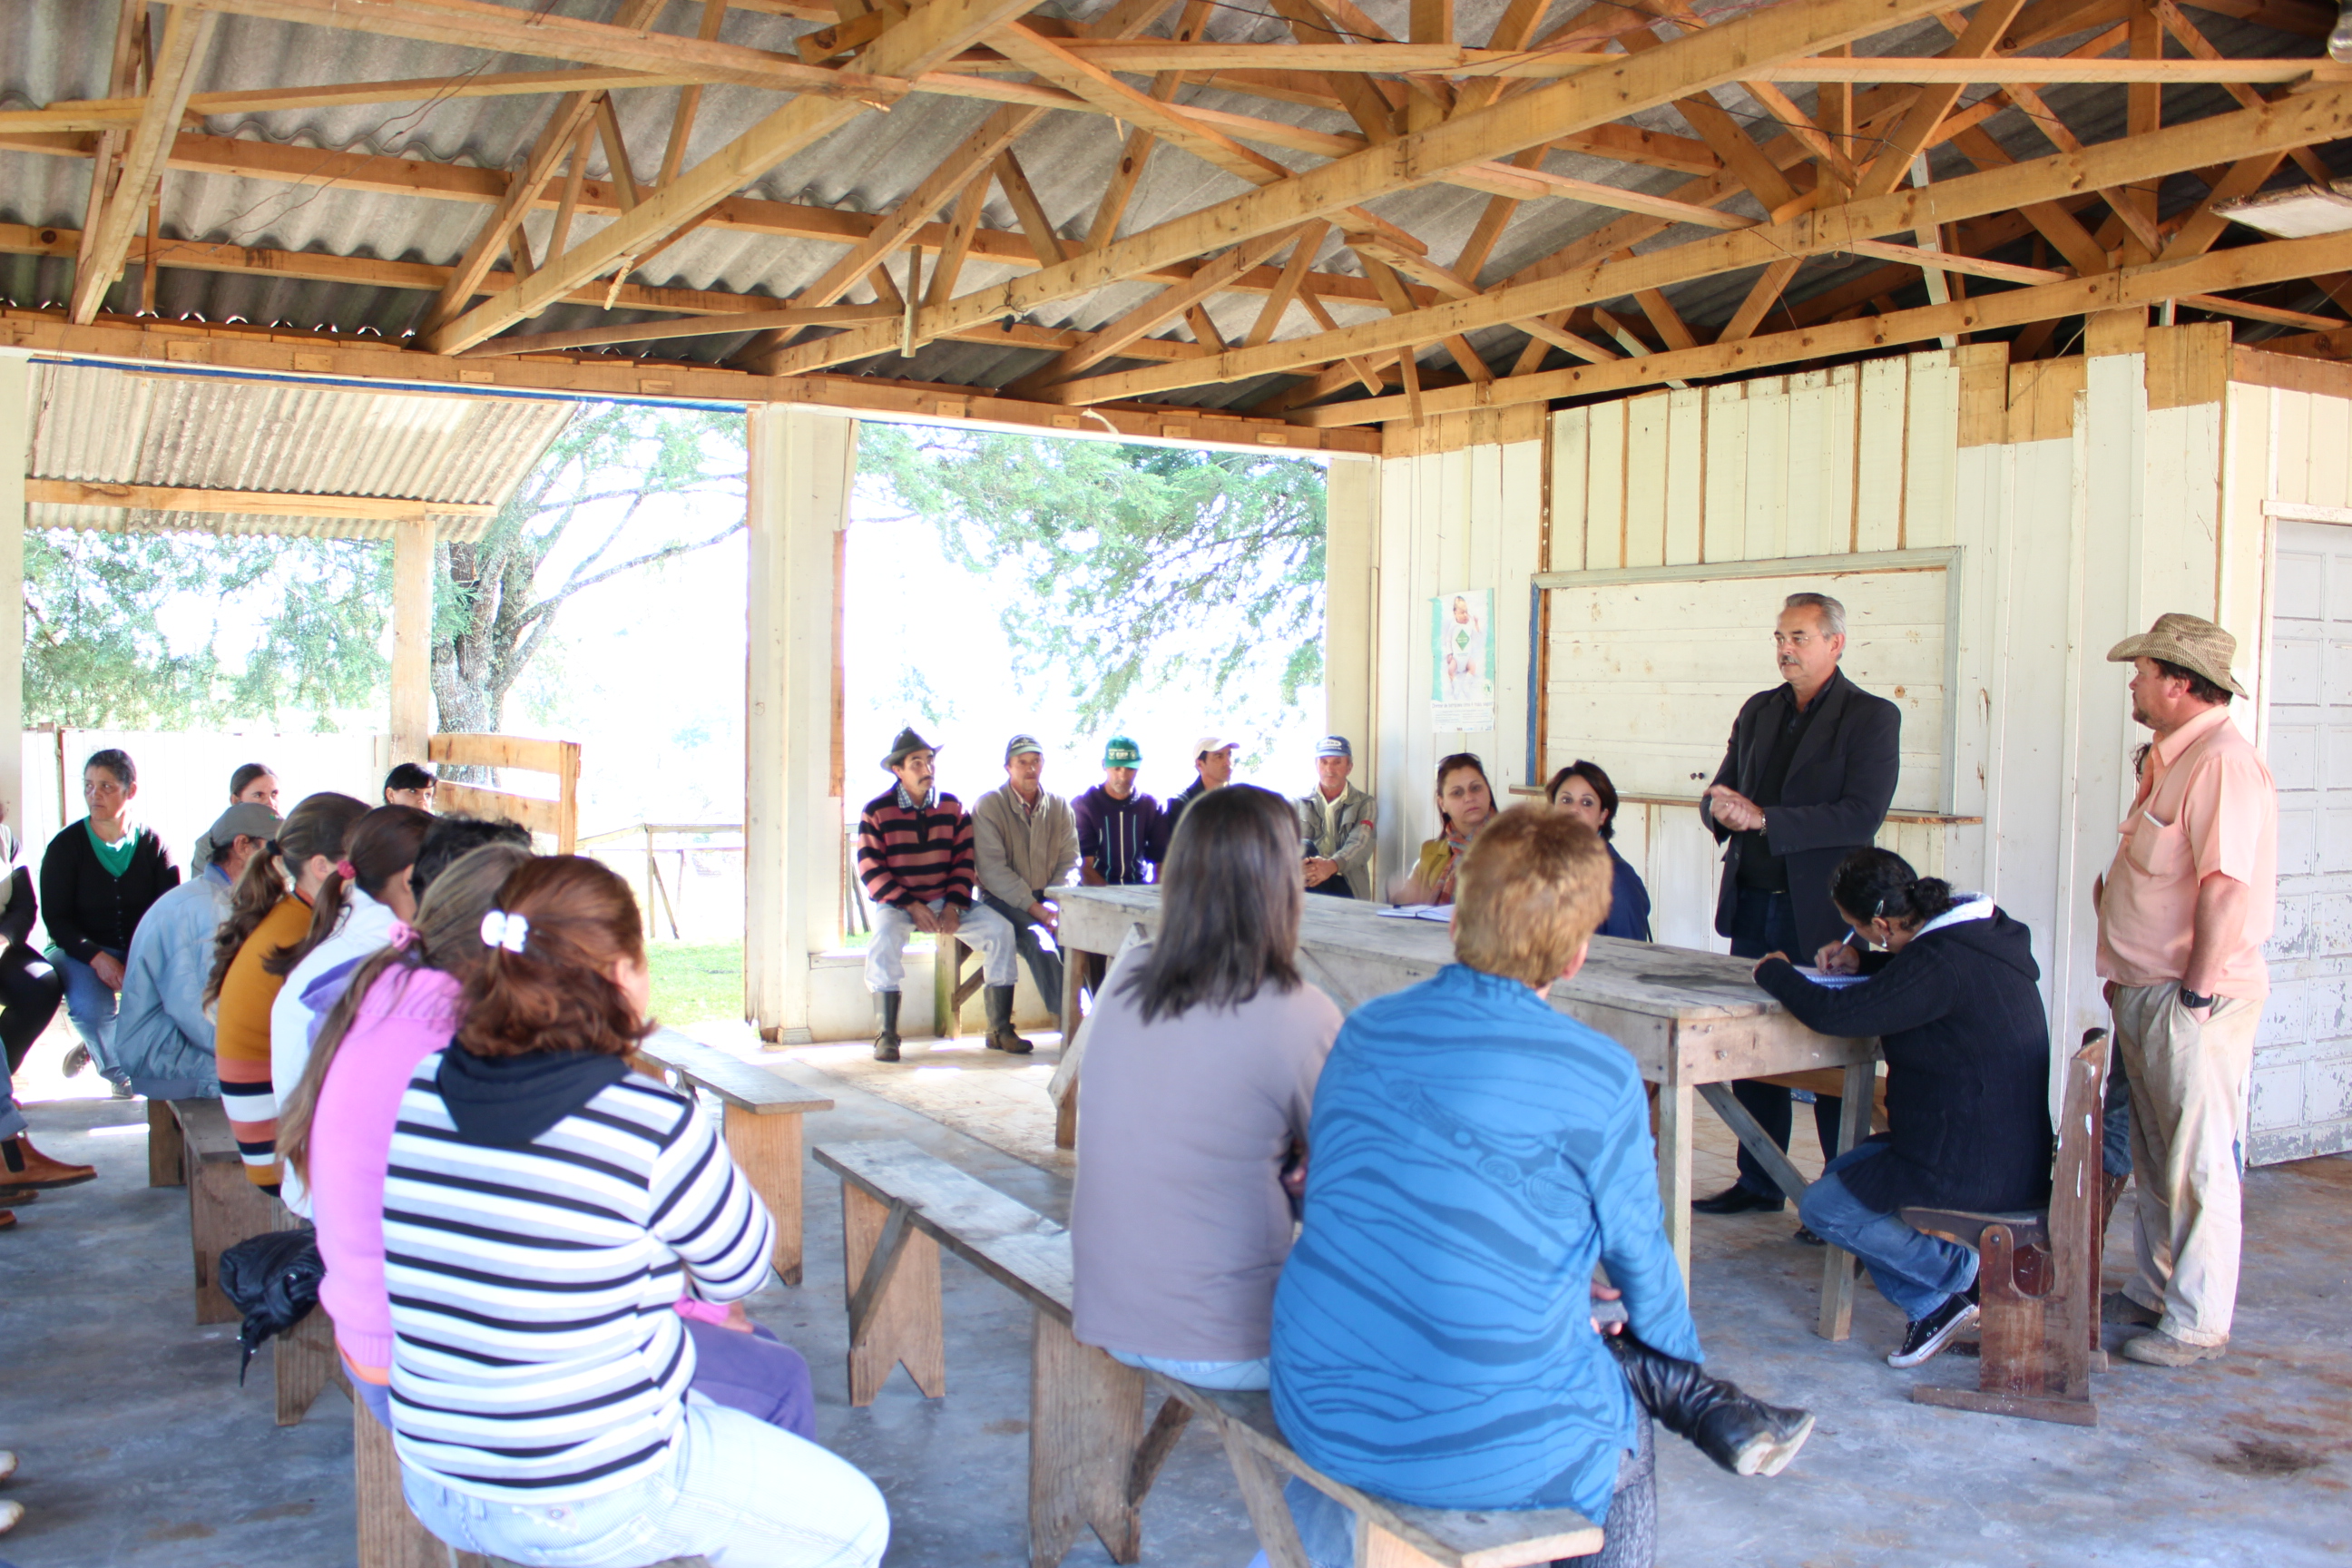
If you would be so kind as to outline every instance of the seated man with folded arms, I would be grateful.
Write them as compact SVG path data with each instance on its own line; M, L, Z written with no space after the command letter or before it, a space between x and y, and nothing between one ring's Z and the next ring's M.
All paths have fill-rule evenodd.
M234 888L251 858L280 831L281 820L267 805L232 805L206 831L202 841L213 847L194 877L159 899L141 920L130 946L116 1027L115 1054L135 1093L153 1100L219 1098L214 1023L204 1004L218 928L230 913Z
M1004 761L1007 784L980 798L972 813L977 880L982 903L1004 919L1015 935L1018 955L1028 965L1046 1008L1059 1012L1064 984L1064 956L1057 947L1048 950L1038 934L1057 932L1059 910L1050 890L1067 881L1078 858L1078 833L1069 803L1042 789L1043 747L1034 736L1023 733L1009 740ZM1013 1029L1013 984L987 984L988 1048L1025 1055L1034 1047Z
M904 971L904 944L910 931L957 936L981 954L985 985L1010 988L1015 983L1016 942L1009 922L976 899L974 824L956 796L935 786L936 748L911 729L902 729L882 763L898 781L893 788L866 804L859 821L856 865L875 917L866 967L866 985L878 995L882 1015L873 1053L877 1061L899 1060L898 1017Z
M1305 872L1309 892L1350 899L1370 895L1376 821L1375 799L1351 784L1352 749L1347 738L1335 735L1322 739L1316 750L1317 786L1293 802L1305 844Z
M1588 1563L1626 1568L1653 1561L1656 1507L1650 1415L1738 1474L1777 1474L1811 1433L1811 1415L1764 1405L1703 1372L1678 1264L1665 1238L1641 1079L1626 1050L1550 1005L1550 985L1577 973L1609 898L1612 866L1598 835L1567 815L1527 805L1496 816L1460 856L1453 928L1458 960L1425 982L1360 1005L1341 1027L1314 1093L1301 1230L1275 1291L1271 1343L1273 1407L1294 1450L1323 1473L1376 1496L1441 1510L1574 1509L1604 1526L1607 1543ZM1293 1486L1288 1494L1308 1558L1318 1565L1352 1563L1347 1510L1318 1491ZM1624 1303L1631 1327L1605 1337L1591 1326L1587 1296L1598 1263Z

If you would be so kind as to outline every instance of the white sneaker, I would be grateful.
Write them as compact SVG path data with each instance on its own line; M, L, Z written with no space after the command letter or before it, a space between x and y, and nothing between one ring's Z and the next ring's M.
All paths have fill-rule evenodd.
M24 1505L18 1501L9 1500L0 1503L0 1534L7 1533L23 1517L25 1512Z

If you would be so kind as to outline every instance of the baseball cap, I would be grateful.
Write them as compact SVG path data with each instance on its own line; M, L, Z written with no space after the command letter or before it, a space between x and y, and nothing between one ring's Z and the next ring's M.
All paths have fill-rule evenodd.
M1102 765L1107 768L1117 767L1135 768L1142 761L1139 748L1133 740L1125 736L1114 736L1108 741L1103 753Z
M1213 751L1238 749L1239 742L1227 741L1212 734L1198 737L1193 747L1193 755L1196 759Z
M1333 756L1352 759L1352 752L1349 741L1344 737L1333 735L1325 737L1317 746L1315 754L1318 757Z
M228 807L207 830L206 838L215 847L228 846L238 835L266 841L276 838L282 826L282 819L266 806L254 803L238 803Z
M1004 761L1009 763L1016 755L1032 752L1042 754L1044 748L1034 736L1025 733L1020 733L1013 736L1008 741L1004 754Z

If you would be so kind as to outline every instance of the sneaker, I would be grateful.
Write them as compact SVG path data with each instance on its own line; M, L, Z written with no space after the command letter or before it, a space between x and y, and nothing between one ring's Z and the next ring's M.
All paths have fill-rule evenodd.
M1887 1363L1893 1368L1906 1369L1924 1363L1944 1350L1959 1331L1973 1323L1979 1316L1979 1307L1964 1294L1955 1294L1927 1316L1909 1322L1902 1347L1886 1357Z
M125 1101L137 1098L130 1081L126 1079L110 1079L110 1099L120 1101Z
M2185 1367L2205 1360L2219 1359L2226 1355L2226 1344L2210 1346L2193 1344L2156 1330L2125 1341L2120 1352L2126 1358L2144 1364L2171 1368Z
M2113 1291L2103 1296L2101 1305L2101 1321L2105 1323L2154 1328L2161 1321L2161 1313L2142 1305L2122 1291Z
M11 1500L5 1502L0 1502L0 1533L5 1533L16 1526L24 1516L25 1509L22 1503Z
M62 1059L61 1066L62 1076L68 1078L76 1077L89 1065L90 1056L87 1045L77 1044L71 1047Z

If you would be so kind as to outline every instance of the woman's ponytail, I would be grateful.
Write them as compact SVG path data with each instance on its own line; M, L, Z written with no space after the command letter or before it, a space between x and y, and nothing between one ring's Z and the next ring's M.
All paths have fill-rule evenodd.
M207 1008L218 999L224 980L236 956L264 919L290 890L279 841L272 838L253 852L232 892L230 910L215 931L214 956L202 999Z
M633 1050L653 1027L622 992L612 973L620 963L644 963L645 951L640 915L628 883L597 860L572 856L533 859L510 876L480 928L488 952L466 986L467 1016L456 1043L478 1058L502 1058L553 1049L624 1056Z

